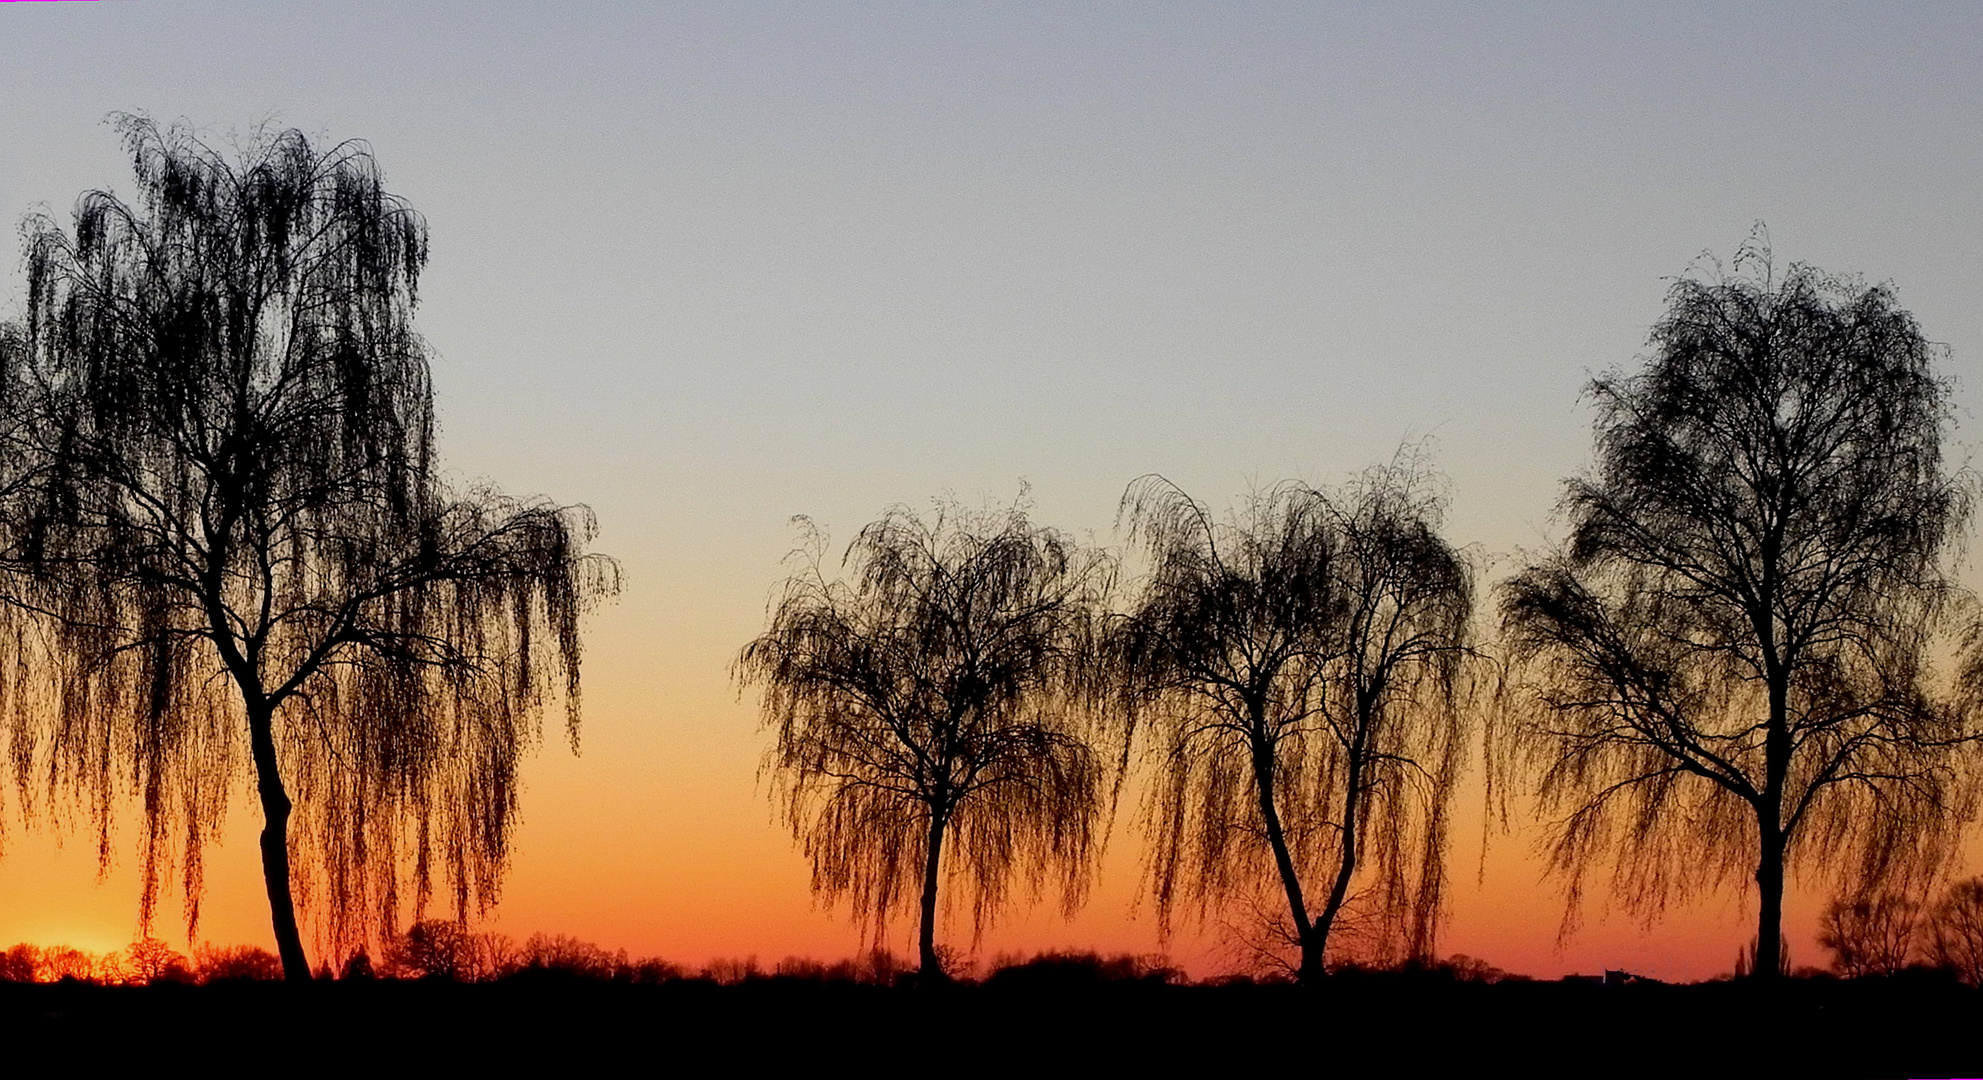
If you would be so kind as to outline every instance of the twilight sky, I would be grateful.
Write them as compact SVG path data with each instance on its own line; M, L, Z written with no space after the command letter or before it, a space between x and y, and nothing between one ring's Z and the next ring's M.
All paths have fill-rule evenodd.
M1108 540L1125 482L1155 470L1211 504L1286 476L1328 484L1425 436L1454 484L1449 533L1506 572L1519 550L1548 542L1559 481L1587 460L1590 415L1577 396L1588 375L1634 361L1671 278L1766 221L1779 257L1893 282L1931 339L1948 344L1966 446L1977 441L1975 370L1983 351L1983 8L1970 5L1463 5L222 3L111 1L0 6L0 218L69 205L87 187L130 188L108 112L189 118L221 140L264 123L371 142L391 186L428 217L434 242L418 322L435 351L443 452L454 475L593 506L628 590L589 623L583 756L553 743L530 764L518 854L495 929L562 932L681 960L852 951L848 921L810 905L804 866L756 782L755 712L727 681L730 655L759 629L799 512L845 539L892 502L1008 497L1030 481L1038 520ZM1733 895L1672 912L1649 933L1619 914L1556 946L1560 903L1528 855L1531 832L1495 835L1483 863L1476 791L1454 847L1456 888L1445 948L1544 976L1606 965L1683 978L1723 971L1751 932ZM110 949L132 937L136 896L128 845L99 884L90 838L21 828L11 795L0 879L0 945L24 939ZM1159 943L1137 890L1136 816L1124 807L1096 897L1072 923L1049 906L1010 914L980 953L1058 945L1152 952ZM205 938L266 942L248 801L213 859ZM1792 902L1793 962L1820 962L1809 935L1820 896ZM1202 971L1223 963L1210 932L1169 946ZM20 311L17 251L0 260L0 318Z

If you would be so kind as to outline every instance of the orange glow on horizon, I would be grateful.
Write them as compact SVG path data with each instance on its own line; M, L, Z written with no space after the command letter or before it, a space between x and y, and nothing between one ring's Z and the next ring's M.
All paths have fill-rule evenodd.
M643 725L639 713L593 697L581 756L551 744L528 764L524 819L502 903L475 927L524 939L533 933L566 934L638 957L655 956L695 969L715 960L756 958L768 967L787 956L832 959L862 954L868 945L847 912L819 908L808 891L808 869L754 777L756 735L747 702L711 702L711 725ZM1669 980L1700 980L1727 973L1752 931L1753 908L1730 896L1706 898L1670 912L1648 930L1622 911L1608 914L1597 888L1584 926L1558 948L1562 898L1554 883L1541 881L1531 831L1492 835L1482 861L1478 787L1460 792L1449 862L1449 916L1441 940L1441 954L1473 956L1510 971L1542 978L1620 968ZM1154 910L1142 893L1136 807L1125 798L1088 903L1071 918L1062 918L1056 898L1012 905L973 946L968 917L948 917L942 939L984 964L1001 955L1057 950L1166 955L1196 978L1237 969L1241 954L1218 928L1182 916L1170 941L1159 940ZM0 866L0 948L16 942L116 953L137 937L134 854L121 842L100 881L89 835L54 836L15 828ZM241 802L220 842L209 849L201 941L270 946L254 833L259 823L250 803ZM1787 897L1786 921L1794 965L1823 965L1814 934L1824 897L1806 889ZM189 954L175 893L162 897L154 935ZM900 955L911 955L913 926L899 918L883 943ZM133 823L126 818L117 836L128 839Z

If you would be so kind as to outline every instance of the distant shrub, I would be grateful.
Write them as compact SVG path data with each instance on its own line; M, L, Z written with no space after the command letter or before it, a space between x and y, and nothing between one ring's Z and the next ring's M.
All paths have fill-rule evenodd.
M1528 977L1511 973L1486 961L1463 954L1456 954L1430 965L1429 970L1445 975L1459 982L1493 984L1510 981L1528 981Z
M1182 973L1161 956L1142 956L1126 953L1109 955L1077 951L1048 951L1023 959L1007 955L994 960L986 985L1039 987L1104 983L1136 983L1169 984L1183 981Z
M758 960L754 955L743 960L729 959L719 959L710 961L702 971L702 977L723 985L731 985L762 977L762 972Z
M832 960L822 960L809 957L789 956L779 961L772 969L771 977L795 981L890 986L906 976L912 975L914 970L888 949L875 949L861 956ZM724 967L737 961L718 961L704 972L705 976L721 981L737 981L759 977L754 958L743 963L742 970L730 971Z
M892 986L905 977L913 973L914 967L888 949L877 948L871 950L865 957L865 981L875 985Z
M273 954L257 946L217 946L201 945L195 949L194 963L199 983L238 981L276 981L284 977L280 960Z
M398 978L470 981L478 975L477 943L461 924L451 920L429 919L416 922L403 933L392 938L386 948L386 972Z
M630 967L624 949L614 954L595 944L565 934L551 935L536 933L522 945L520 973L557 974L571 977L604 980L612 979L621 969Z
M625 974L627 981L644 985L650 985L680 981L687 977L687 972L679 965L657 958L645 958L630 963Z

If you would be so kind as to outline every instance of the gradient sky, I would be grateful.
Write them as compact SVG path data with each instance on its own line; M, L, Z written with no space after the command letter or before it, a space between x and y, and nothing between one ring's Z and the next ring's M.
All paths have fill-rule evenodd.
M1286 476L1327 484L1428 436L1455 487L1448 535L1492 558L1495 576L1551 537L1559 481L1587 461L1590 415L1578 395L1589 375L1636 358L1670 279L1766 222L1779 257L1893 282L1930 337L1949 346L1966 444L1976 440L1974 367L1983 352L1983 7L1964 5L1178 5L119 2L0 6L0 217L67 207L84 188L130 189L108 112L187 118L223 138L267 123L371 142L391 186L428 217L434 242L418 323L434 349L444 458L455 475L592 506L629 579L624 597L590 621L583 756L552 744L529 765L517 857L495 929L562 932L673 958L847 954L858 941L845 919L811 906L802 864L754 777L763 742L726 672L735 649L758 632L799 512L846 538L892 502L1009 497L1027 480L1041 521L1108 539L1123 485L1156 470L1211 504ZM1457 888L1445 948L1544 976L1611 965L1674 978L1723 972L1752 930L1733 894L1673 911L1649 931L1616 914L1557 947L1560 902L1530 857L1531 832L1495 836L1483 863L1476 792L1454 850ZM0 938L118 947L135 928L130 848L100 884L87 835L58 843L11 820L0 870ZM1061 945L1151 952L1159 943L1137 891L1134 817L1122 816L1095 900L1071 923L1049 906L1008 916L982 952ZM212 863L206 938L267 940L246 800ZM1820 962L1809 935L1822 896L1792 901L1793 962ZM1219 966L1214 935L1185 935L1169 947L1201 971ZM0 316L20 310L19 256L0 259Z

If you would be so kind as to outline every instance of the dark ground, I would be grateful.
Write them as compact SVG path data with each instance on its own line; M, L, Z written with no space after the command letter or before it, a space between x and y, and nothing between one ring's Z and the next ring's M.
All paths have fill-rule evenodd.
M403 982L126 987L0 984L0 1067L40 1060L94 1073L123 1062L192 1066L224 1075L251 1069L271 1075L373 1074L480 1067L495 1073L537 1066L632 1075L758 1073L781 1067L878 1074L1031 1076L1138 1069L1164 1075L1258 1071L1310 1076L1484 1075L1843 1076L1983 1076L1983 993L1941 980L1793 981L1773 991L1736 983L1677 986L1508 982L1488 986L1413 976L1342 977L1312 992L1286 986L1174 986L1048 977L919 990L765 978L727 986L691 981L642 986L544 976L473 985Z

